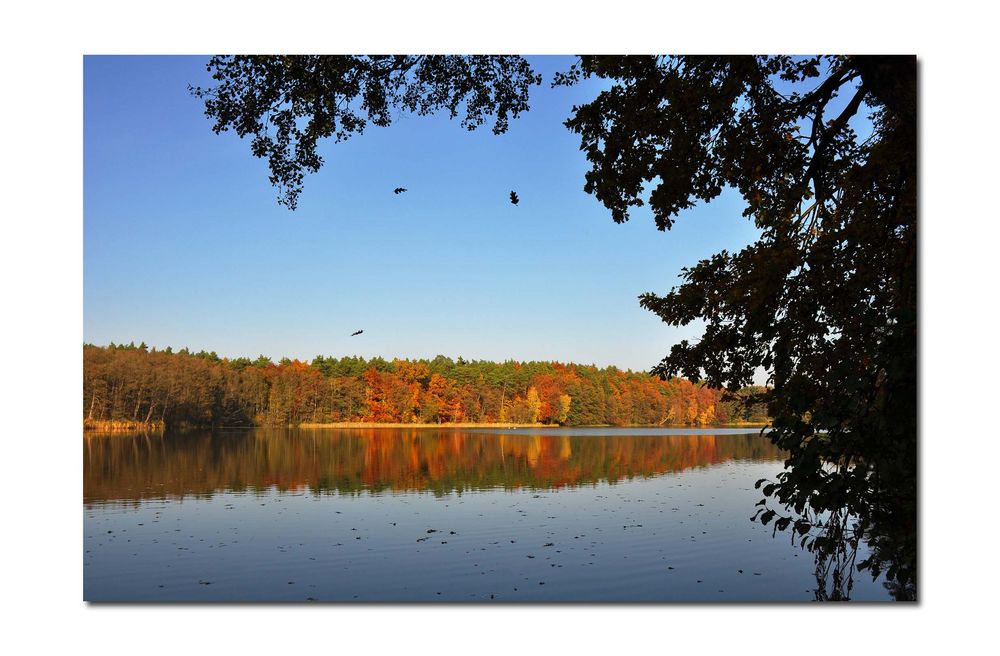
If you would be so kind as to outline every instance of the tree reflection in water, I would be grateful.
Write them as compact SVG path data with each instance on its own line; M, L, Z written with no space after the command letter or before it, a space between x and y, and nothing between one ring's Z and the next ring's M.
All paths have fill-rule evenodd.
M557 489L654 476L732 461L781 462L786 453L758 433L727 435L631 435L517 434L455 430L374 428L333 430L264 429L158 435L87 435L84 446L84 503L89 504L137 504L143 500L209 496L221 492L307 491L317 495L340 494L429 492L438 495L488 489ZM858 518L841 511L811 518L810 530L825 548L812 551L816 559L816 600L849 600L857 567L873 550L855 536ZM894 584L889 591L895 599L915 599L915 586ZM804 537L793 530L793 543Z
M330 430L257 430L151 436L95 435L85 438L84 502L133 502L142 499L209 495L221 491L262 490L309 490L316 493L432 492L436 494L489 489L549 489L652 476L735 460L780 461L784 455L772 443L756 434L720 435L631 435L513 434L424 429L372 429Z

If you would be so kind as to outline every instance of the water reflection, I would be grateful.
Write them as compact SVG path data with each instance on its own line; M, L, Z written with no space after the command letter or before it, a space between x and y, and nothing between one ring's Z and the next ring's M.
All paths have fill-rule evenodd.
M263 490L274 488L282 491L308 489L320 493L398 492L429 491L437 494L488 489L554 489L653 476L737 460L762 462L783 460L783 452L757 434L706 435L632 435L512 434L500 432L412 429L355 429L347 430L257 430L233 432L127 436L86 436L84 454L84 502L93 503L208 495L222 491Z

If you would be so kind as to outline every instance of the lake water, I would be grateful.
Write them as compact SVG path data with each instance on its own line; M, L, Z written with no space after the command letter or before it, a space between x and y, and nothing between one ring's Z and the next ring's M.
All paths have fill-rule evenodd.
M155 436L85 436L84 443L84 598L91 601L812 601L817 580L812 556L769 527L749 521L760 495L753 482L775 476L782 468L783 454L755 429L550 429L500 430L372 428L232 431ZM889 600L884 586L863 573L855 577L853 600Z

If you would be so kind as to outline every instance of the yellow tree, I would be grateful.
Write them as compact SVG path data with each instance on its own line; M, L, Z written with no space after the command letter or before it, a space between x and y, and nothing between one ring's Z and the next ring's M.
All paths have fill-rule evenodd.
M528 406L530 419L530 423L537 423L541 412L541 400L538 392L536 388L533 386L529 388L526 399Z
M561 424L565 424L568 417L571 404L571 396L567 394L561 394L558 399L559 403L558 409L556 415L557 422Z

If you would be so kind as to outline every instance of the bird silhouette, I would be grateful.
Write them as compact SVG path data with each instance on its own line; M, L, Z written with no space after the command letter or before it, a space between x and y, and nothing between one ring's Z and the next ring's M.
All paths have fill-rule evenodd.
M354 332L349 336L356 336L361 334L365 331L361 330L358 330Z
M514 205L518 205L519 201L519 198L515 191L511 191L510 194L510 202Z
M407 189L402 187L398 187L393 190L393 193L397 195L399 194L407 191Z

